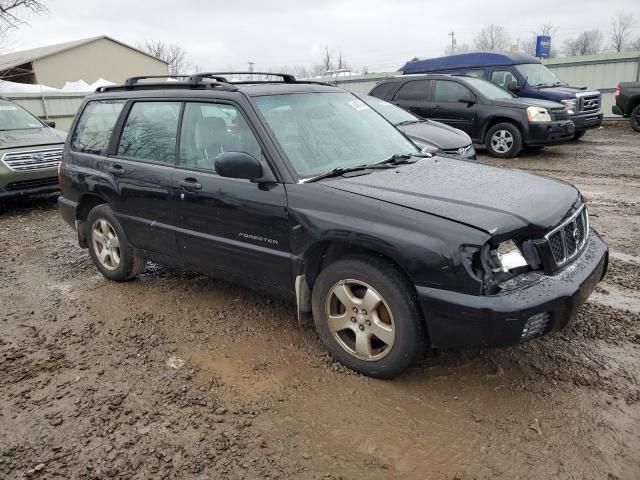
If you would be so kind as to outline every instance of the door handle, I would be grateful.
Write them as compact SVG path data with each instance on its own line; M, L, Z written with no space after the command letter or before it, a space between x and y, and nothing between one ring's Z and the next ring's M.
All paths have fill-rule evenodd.
M118 164L114 164L114 165L109 166L108 171L114 175L115 176L120 176L125 174L125 170L122 166Z
M432 108L435 110L440 110L442 109L441 105L436 105Z
M193 178L187 178L179 182L179 186L184 190L190 192L194 192L202 189L202 184L197 182L197 180Z

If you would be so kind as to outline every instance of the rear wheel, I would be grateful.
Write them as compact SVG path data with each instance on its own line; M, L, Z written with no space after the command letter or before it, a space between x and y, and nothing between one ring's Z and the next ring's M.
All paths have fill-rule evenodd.
M512 158L516 156L520 153L523 144L522 139L522 135L518 127L510 123L500 123L491 127L488 131L485 138L485 145L490 155L500 158Z
M321 272L313 288L312 297L314 322L321 339L337 360L351 369L369 376L380 378L389 378L397 376L416 361L424 349L424 337L422 320L413 290L394 264L378 257L353 256L332 263Z
M138 256L130 245L124 232L111 207L104 203L93 208L89 213L87 219L87 238L91 257L98 270L107 278L114 281L122 281L131 279L144 271L146 264L144 258Z
M640 105L639 103L633 110L630 117L630 124L633 130L637 131L635 132L640 132Z

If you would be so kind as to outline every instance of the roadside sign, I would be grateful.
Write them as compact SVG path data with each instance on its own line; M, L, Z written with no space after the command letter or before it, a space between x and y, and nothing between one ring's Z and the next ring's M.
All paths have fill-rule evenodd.
M550 55L551 37L546 35L538 35L536 39L536 57L541 58L548 58Z

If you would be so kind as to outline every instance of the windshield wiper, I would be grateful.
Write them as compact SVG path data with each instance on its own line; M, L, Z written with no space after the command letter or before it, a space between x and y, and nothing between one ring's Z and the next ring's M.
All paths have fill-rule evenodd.
M405 120L394 125L399 126L403 126L417 123L421 123L425 121L425 120L416 119L414 120Z
M428 158L434 155L429 154L420 153L414 153L394 154L386 159L376 163L370 164L365 164L353 167L339 167L325 173L303 180L304 183L314 182L322 179L340 176L346 173L357 171L392 168L399 165L415 163L417 161L412 159L412 157Z
M339 167L332 170L328 172L303 180L304 183L308 183L317 181L322 179L340 176L346 173L356 171L366 170L371 168L370 166L362 165L361 166L351 167Z

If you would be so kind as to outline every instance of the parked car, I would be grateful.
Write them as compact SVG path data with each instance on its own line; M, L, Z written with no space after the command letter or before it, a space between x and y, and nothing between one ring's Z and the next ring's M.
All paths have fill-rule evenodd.
M368 95L359 97L400 130L415 144L424 152L432 153L441 156L464 159L476 159L476 153L470 137L464 132L441 123L418 117L407 111L383 100Z
M596 90L587 91L586 87L570 86L561 80L538 59L524 54L514 53L476 52L423 60L410 61L401 69L404 74L446 73L467 75L488 80L510 91L520 97L539 99L562 103L567 109L575 126L574 139L578 140L584 136L588 129L597 128L602 124L603 116L601 109L601 93Z
M0 198L22 195L45 193L58 190L57 169L61 159L66 134L60 130L56 130L54 122L44 122L17 104L4 98L0 98Z
M536 149L569 141L573 138L575 127L563 105L553 102L536 99L519 98L490 82L474 77L445 75L412 75L392 77L381 81L371 90L370 95L386 100L419 116L441 122L466 132L476 144L484 144L490 154L496 157L509 158L517 156L523 148Z
M612 112L617 115L621 115L630 119L630 125L635 131L640 132L640 82L623 82L618 85L614 94L615 105L612 106Z
M300 315L311 311L319 336L335 358L350 368L374 377L395 377L412 364L428 345L443 347L505 346L521 343L566 326L606 272L608 249L599 234L590 229L584 199L576 188L567 183L517 171L422 153L411 141L351 92L278 73L279 81L227 82L224 73L200 73L178 83L143 83L131 78L124 86L106 87L84 99L67 139L61 167L62 194L59 200L60 215L76 229L80 245L88 248L96 267L106 278L116 281L129 280L144 270L146 260L207 273L295 301ZM220 110L233 110L233 129L221 119Z

